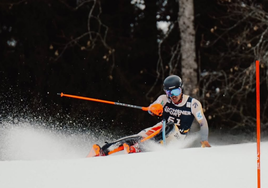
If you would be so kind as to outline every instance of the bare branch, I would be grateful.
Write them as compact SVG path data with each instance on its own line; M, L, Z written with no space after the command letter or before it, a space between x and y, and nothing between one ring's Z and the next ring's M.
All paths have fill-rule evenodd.
M100 18L100 16L102 13L101 3L100 0L79 0L77 1L77 5L78 6L73 9L67 4L63 1L59 0L67 6L74 11L76 11L80 8L87 3L87 4L91 4L91 6L88 15L87 27L87 31L81 35L75 38L70 40L67 44L64 45L64 47L61 52L55 59L56 62L64 53L69 47L78 46L82 49L80 50L85 50L89 51L94 49L96 45L96 44L99 40L106 49L107 49L107 53L103 55L104 59L108 62L111 58L112 63L109 77L112 78L112 74L115 64L114 54L115 50L107 44L108 27L104 24L102 22ZM89 40L87 41L87 45L81 45L79 44L80 40L84 38L86 36L88 36ZM91 24L94 20L97 24L97 25L96 29L92 28Z

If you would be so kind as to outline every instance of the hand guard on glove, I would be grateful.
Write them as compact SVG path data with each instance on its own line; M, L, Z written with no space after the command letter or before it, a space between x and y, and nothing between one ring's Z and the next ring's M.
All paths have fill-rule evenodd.
M207 147L211 147L211 146L208 141L201 141L201 147L203 148Z
M162 116L163 112L163 106L161 105L162 104L157 103L153 104L148 107L148 113L151 115Z

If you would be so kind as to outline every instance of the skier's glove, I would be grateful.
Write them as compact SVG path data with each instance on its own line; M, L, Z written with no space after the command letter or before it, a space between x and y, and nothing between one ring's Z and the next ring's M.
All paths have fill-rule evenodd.
M161 104L157 103L150 105L148 109L148 113L154 116L154 115L158 116L162 116L163 112L163 106Z
M203 148L207 147L211 147L208 141L201 141L201 147Z

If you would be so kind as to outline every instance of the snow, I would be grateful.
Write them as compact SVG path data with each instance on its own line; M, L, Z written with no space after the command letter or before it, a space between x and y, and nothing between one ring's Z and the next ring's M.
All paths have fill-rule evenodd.
M85 158L94 142L88 135L78 134L72 135L60 134L49 130L26 125L19 125L14 126L9 124L0 129L0 188L74 188L97 187L126 187L130 188L135 187L146 187L161 188L166 187L197 188L235 188L239 187L248 188L252 188L257 187L257 154L256 143L252 142L245 142L244 138L236 137L237 140L230 143L224 142L221 140L230 140L231 137L220 135L216 137L212 135L210 141L212 148L201 148L196 146L188 148L178 143L174 143L165 147L150 143L151 151L147 152L127 155L120 153L106 157ZM263 188L268 187L268 141L261 141L261 180ZM193 135L185 146L197 138ZM103 139L98 139L99 144L103 143Z

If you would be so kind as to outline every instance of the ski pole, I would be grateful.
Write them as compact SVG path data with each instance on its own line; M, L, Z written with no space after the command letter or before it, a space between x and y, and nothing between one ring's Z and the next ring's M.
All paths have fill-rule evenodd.
M90 101L99 102L103 103L116 105L128 107L133 108L140 109L144 111L148 111L148 107L137 106L135 105L128 104L116 102L109 101L105 100L97 99L86 97L79 96L67 94L61 93L57 93L57 95L60 95L62 97L66 97L78 99L86 100Z
M163 119L162 128L162 136L164 146L166 143L166 134L165 136L166 132L165 134L166 125L166 121L167 120Z

